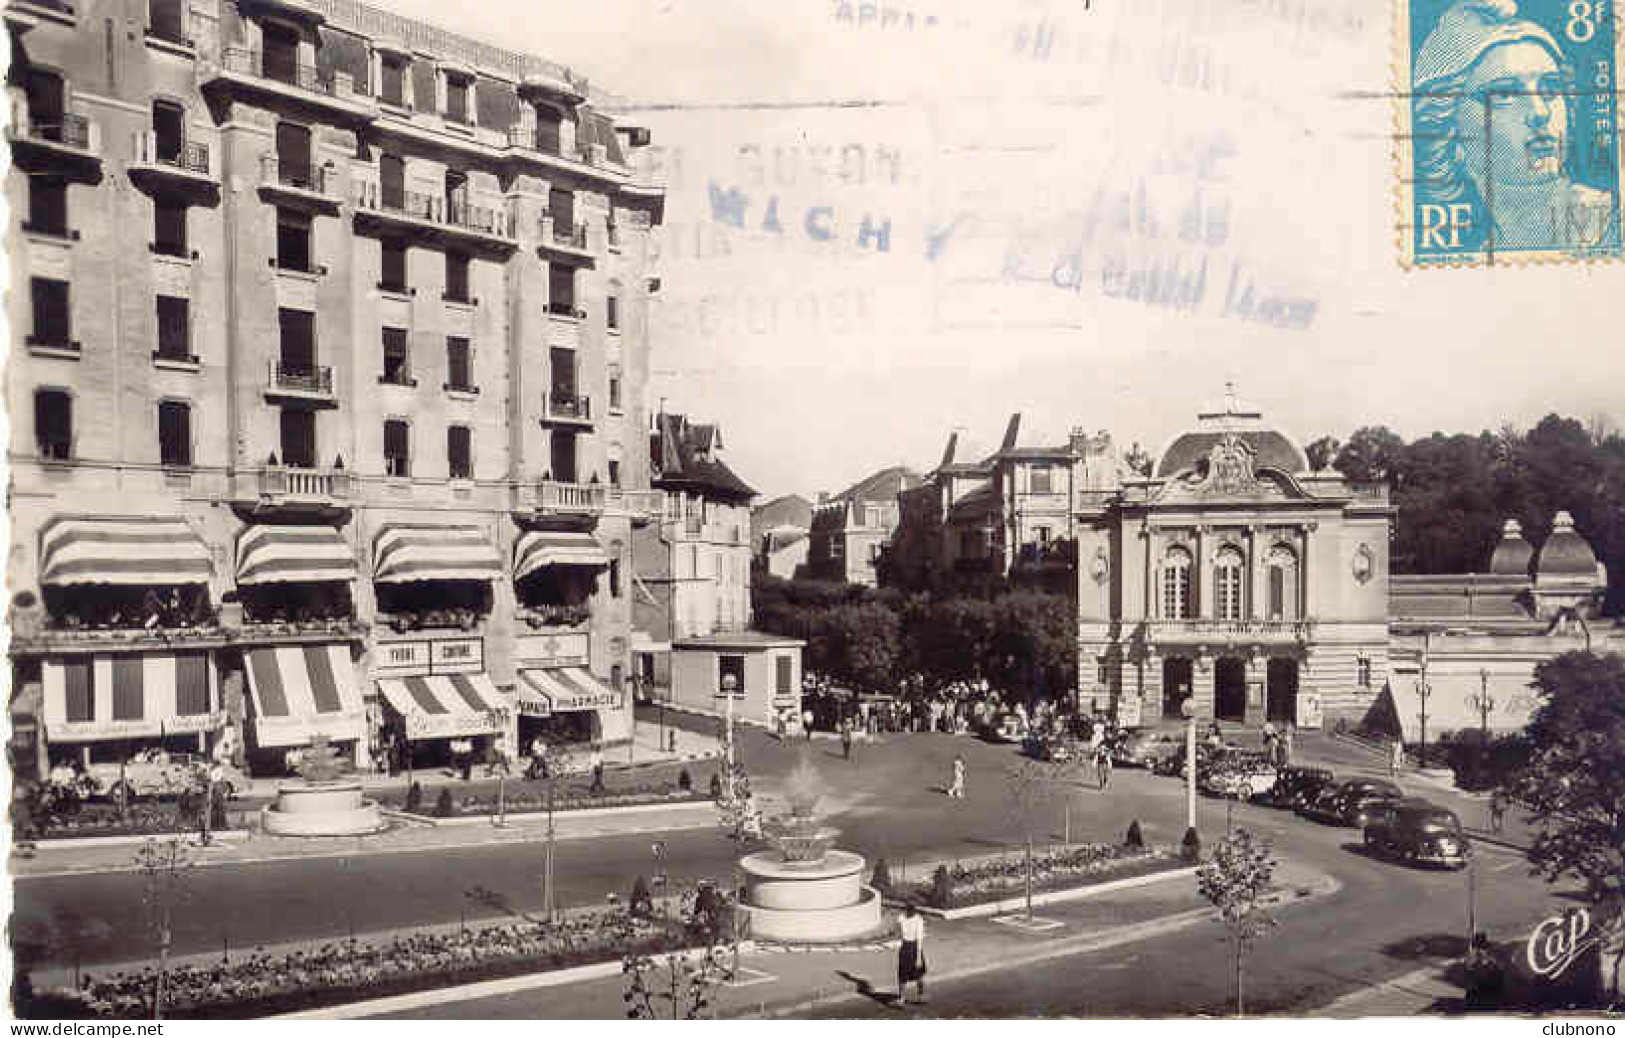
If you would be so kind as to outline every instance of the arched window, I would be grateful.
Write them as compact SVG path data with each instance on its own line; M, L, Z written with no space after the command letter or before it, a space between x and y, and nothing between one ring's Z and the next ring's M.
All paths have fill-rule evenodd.
M1228 546L1220 550L1215 560L1215 584L1217 619L1234 621L1242 619L1243 603L1243 583L1244 561L1241 554L1237 549Z
M1296 618L1297 608L1298 567L1295 552L1285 545L1276 545L1270 550L1267 559L1268 595L1268 618L1272 620L1290 620Z
M1183 547L1172 547L1164 556L1162 570L1162 614L1165 619L1185 619L1190 618L1191 556Z

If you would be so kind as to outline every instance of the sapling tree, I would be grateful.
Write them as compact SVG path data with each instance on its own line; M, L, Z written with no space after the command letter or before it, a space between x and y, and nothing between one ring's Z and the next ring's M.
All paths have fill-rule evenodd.
M1211 858L1197 869L1198 890L1218 911L1229 932L1233 950L1236 988L1236 1016L1244 1014L1243 986L1243 963L1250 945L1276 923L1266 909L1265 899L1270 889L1277 863L1268 840L1256 836L1245 828L1231 829L1213 849Z

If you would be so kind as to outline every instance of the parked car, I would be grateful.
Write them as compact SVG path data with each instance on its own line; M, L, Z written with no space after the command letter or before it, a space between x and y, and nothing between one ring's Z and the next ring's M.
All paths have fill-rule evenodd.
M1277 770L1265 755L1256 753L1221 752L1210 761L1205 769L1199 768L1198 786L1209 795L1248 799L1269 791L1277 781Z
M191 770L211 765L208 758L198 754L171 753L135 758L120 766L117 762L92 763L87 774L94 784L95 795L117 797L122 782L125 795L132 798L155 798L176 796L189 786ZM240 769L228 763L220 764L222 776L218 784L227 800L235 797L238 792L250 788L249 780Z
M1447 809L1425 801L1409 800L1373 808L1364 830L1364 844L1369 851L1394 859L1416 864L1442 865L1454 869L1465 868L1471 857L1471 845L1456 815Z
M1160 762L1172 755L1179 754L1182 760L1184 739L1179 733L1167 730L1137 729L1126 733L1113 745L1113 758L1115 763L1153 768Z
M1310 817L1333 824L1363 828L1373 816L1376 809L1404 800L1404 793L1391 781L1376 779L1353 779L1323 793L1303 809L1303 813Z
M1276 782L1269 790L1258 797L1259 802L1269 806L1291 809L1298 808L1305 798L1317 796L1322 788L1336 785L1335 777L1331 769L1302 766L1288 766L1277 770Z

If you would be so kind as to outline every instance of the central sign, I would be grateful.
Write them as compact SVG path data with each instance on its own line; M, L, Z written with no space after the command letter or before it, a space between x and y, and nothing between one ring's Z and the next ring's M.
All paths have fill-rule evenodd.
M373 671L376 677L396 677L438 674L475 673L484 670L483 641L480 637L415 641L383 642L376 647L376 659Z

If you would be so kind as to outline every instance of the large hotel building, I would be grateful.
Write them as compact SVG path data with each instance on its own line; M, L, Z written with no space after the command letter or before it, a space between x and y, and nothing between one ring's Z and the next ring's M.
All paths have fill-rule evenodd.
M348 0L10 0L3 9L12 44L8 251L13 322L9 375L13 709L31 770L162 746L174 752L229 752L264 775L285 768L290 751L324 735L369 769L402 744L433 761L453 739L516 748L540 735L609 745L630 737L632 531L664 511L650 484L648 377L649 232L662 216L663 192L632 172L646 130L614 124L570 70Z

